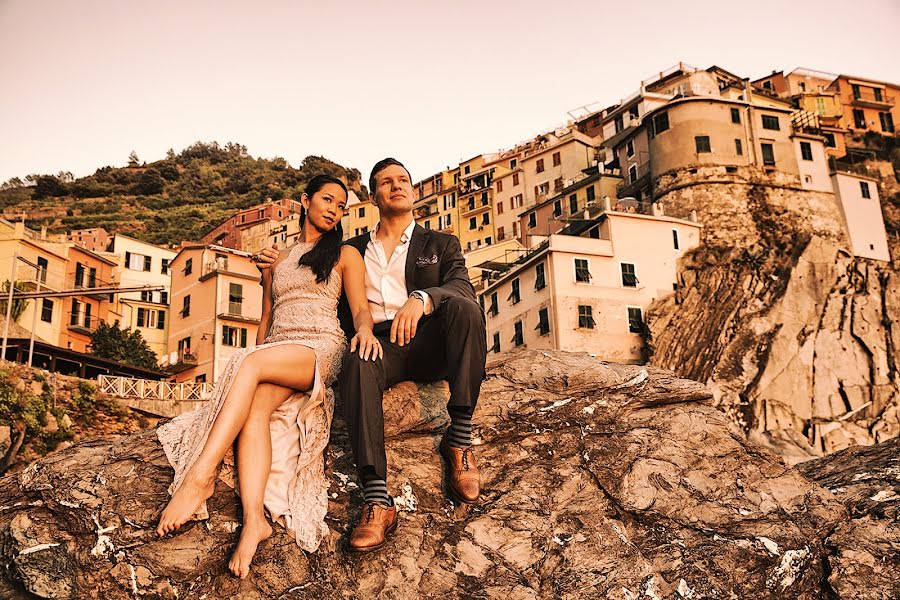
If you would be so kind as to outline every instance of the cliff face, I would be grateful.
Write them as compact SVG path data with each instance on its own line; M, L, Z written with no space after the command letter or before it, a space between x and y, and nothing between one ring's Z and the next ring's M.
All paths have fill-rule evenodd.
M684 259L680 266L680 288L675 295L655 303L648 314L652 363L711 386L717 404L747 432L796 460L858 444L871 444L900 434L900 378L897 371L900 313L900 274L888 263L853 258L843 249L847 246L841 235L818 222L807 199L791 207L789 191L749 185L722 196L717 186L699 184L664 199L686 209L699 195L705 200L700 219L709 219L706 245ZM722 222L729 210L737 216Z
M187 525L178 534L159 540L152 533L172 474L153 432L86 442L44 458L20 474L0 480L0 598L22 597L24 590L46 598L106 597L327 598L648 598L860 598L837 585L829 561L859 548L852 533L832 541L835 529L848 522L848 510L834 495L785 465L777 456L732 434L727 417L713 406L707 388L656 368L603 364L585 355L522 350L490 365L476 420L484 498L470 509L452 507L442 492L442 474L436 448L445 424L446 385L400 384L385 399L391 486L403 510L399 529L383 551L361 557L346 552L347 525L357 518L360 496L342 421L336 418L327 463L332 482L328 521L333 535L317 553L305 556L281 528L262 546L248 580L238 581L226 573L227 561L238 535L238 503L231 489L220 483L210 503L211 520ZM877 545L867 548L873 560L897 571L897 554ZM874 572L864 578L866 589L888 596L890 579ZM896 506L896 495L882 503Z

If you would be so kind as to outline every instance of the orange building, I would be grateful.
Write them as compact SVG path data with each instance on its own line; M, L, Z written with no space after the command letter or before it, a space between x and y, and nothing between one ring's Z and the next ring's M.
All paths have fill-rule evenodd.
M65 289L85 289L85 294L62 298L64 326L60 331L59 346L79 352L87 352L91 342L91 335L101 322L109 322L110 303L114 295L109 293L90 293L91 288L108 287L112 285L114 270L118 267L116 262L78 245L73 245L68 250L68 260L66 264Z
M852 77L847 75L839 75L828 88L838 93L843 110L842 118L838 121L838 126L853 133L862 134L870 131L889 136L895 135L895 123L900 115L896 103L900 90L896 84Z
M300 212L303 205L298 201L288 199L283 199L275 201L270 201L239 211L219 224L201 239L203 244L212 244L242 251L242 230L265 221L272 221L279 222L288 218L291 214Z
M95 228L76 230L71 231L67 235L67 240L94 252L106 252L110 238L109 234L103 227Z

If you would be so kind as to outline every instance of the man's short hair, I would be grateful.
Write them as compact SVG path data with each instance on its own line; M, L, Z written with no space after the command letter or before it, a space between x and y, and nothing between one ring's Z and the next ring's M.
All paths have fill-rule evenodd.
M372 169L369 179L369 190L370 194L374 195L376 186L376 177L379 172L392 165L396 165L402 167L407 173L407 175L411 177L408 169L399 161L393 158L389 157L377 162Z

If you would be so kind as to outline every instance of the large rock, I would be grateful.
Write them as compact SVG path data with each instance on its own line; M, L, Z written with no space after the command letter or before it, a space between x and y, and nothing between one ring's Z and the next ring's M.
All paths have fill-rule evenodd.
M389 485L406 511L392 540L378 553L356 557L345 550L350 525L358 516L360 498L343 423L336 419L327 461L332 480L328 522L333 534L316 554L305 555L281 528L260 549L249 578L240 582L226 573L226 564L239 532L238 500L228 487L220 483L210 503L211 518L160 540L152 534L173 474L152 431L124 437L92 440L53 454L0 482L0 552L4 571L0 597L21 597L25 589L41 597L284 598L647 598L791 598L856 597L829 584L828 559L841 550L828 545L836 528L848 521L848 510L829 492L799 474L766 449L751 445L730 432L727 417L712 406L708 389L659 369L603 364L588 356L545 351L525 351L507 355L489 368L476 418L484 498L471 509L452 507L442 491L442 469L436 450L444 424L445 385L401 386L387 395Z

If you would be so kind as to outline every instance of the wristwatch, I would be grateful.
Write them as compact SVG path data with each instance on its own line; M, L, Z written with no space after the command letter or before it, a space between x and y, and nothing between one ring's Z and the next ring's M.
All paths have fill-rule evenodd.
M420 299L423 303L423 309L427 304L427 298L424 292L416 290L410 293L409 296L410 298L414 297Z

